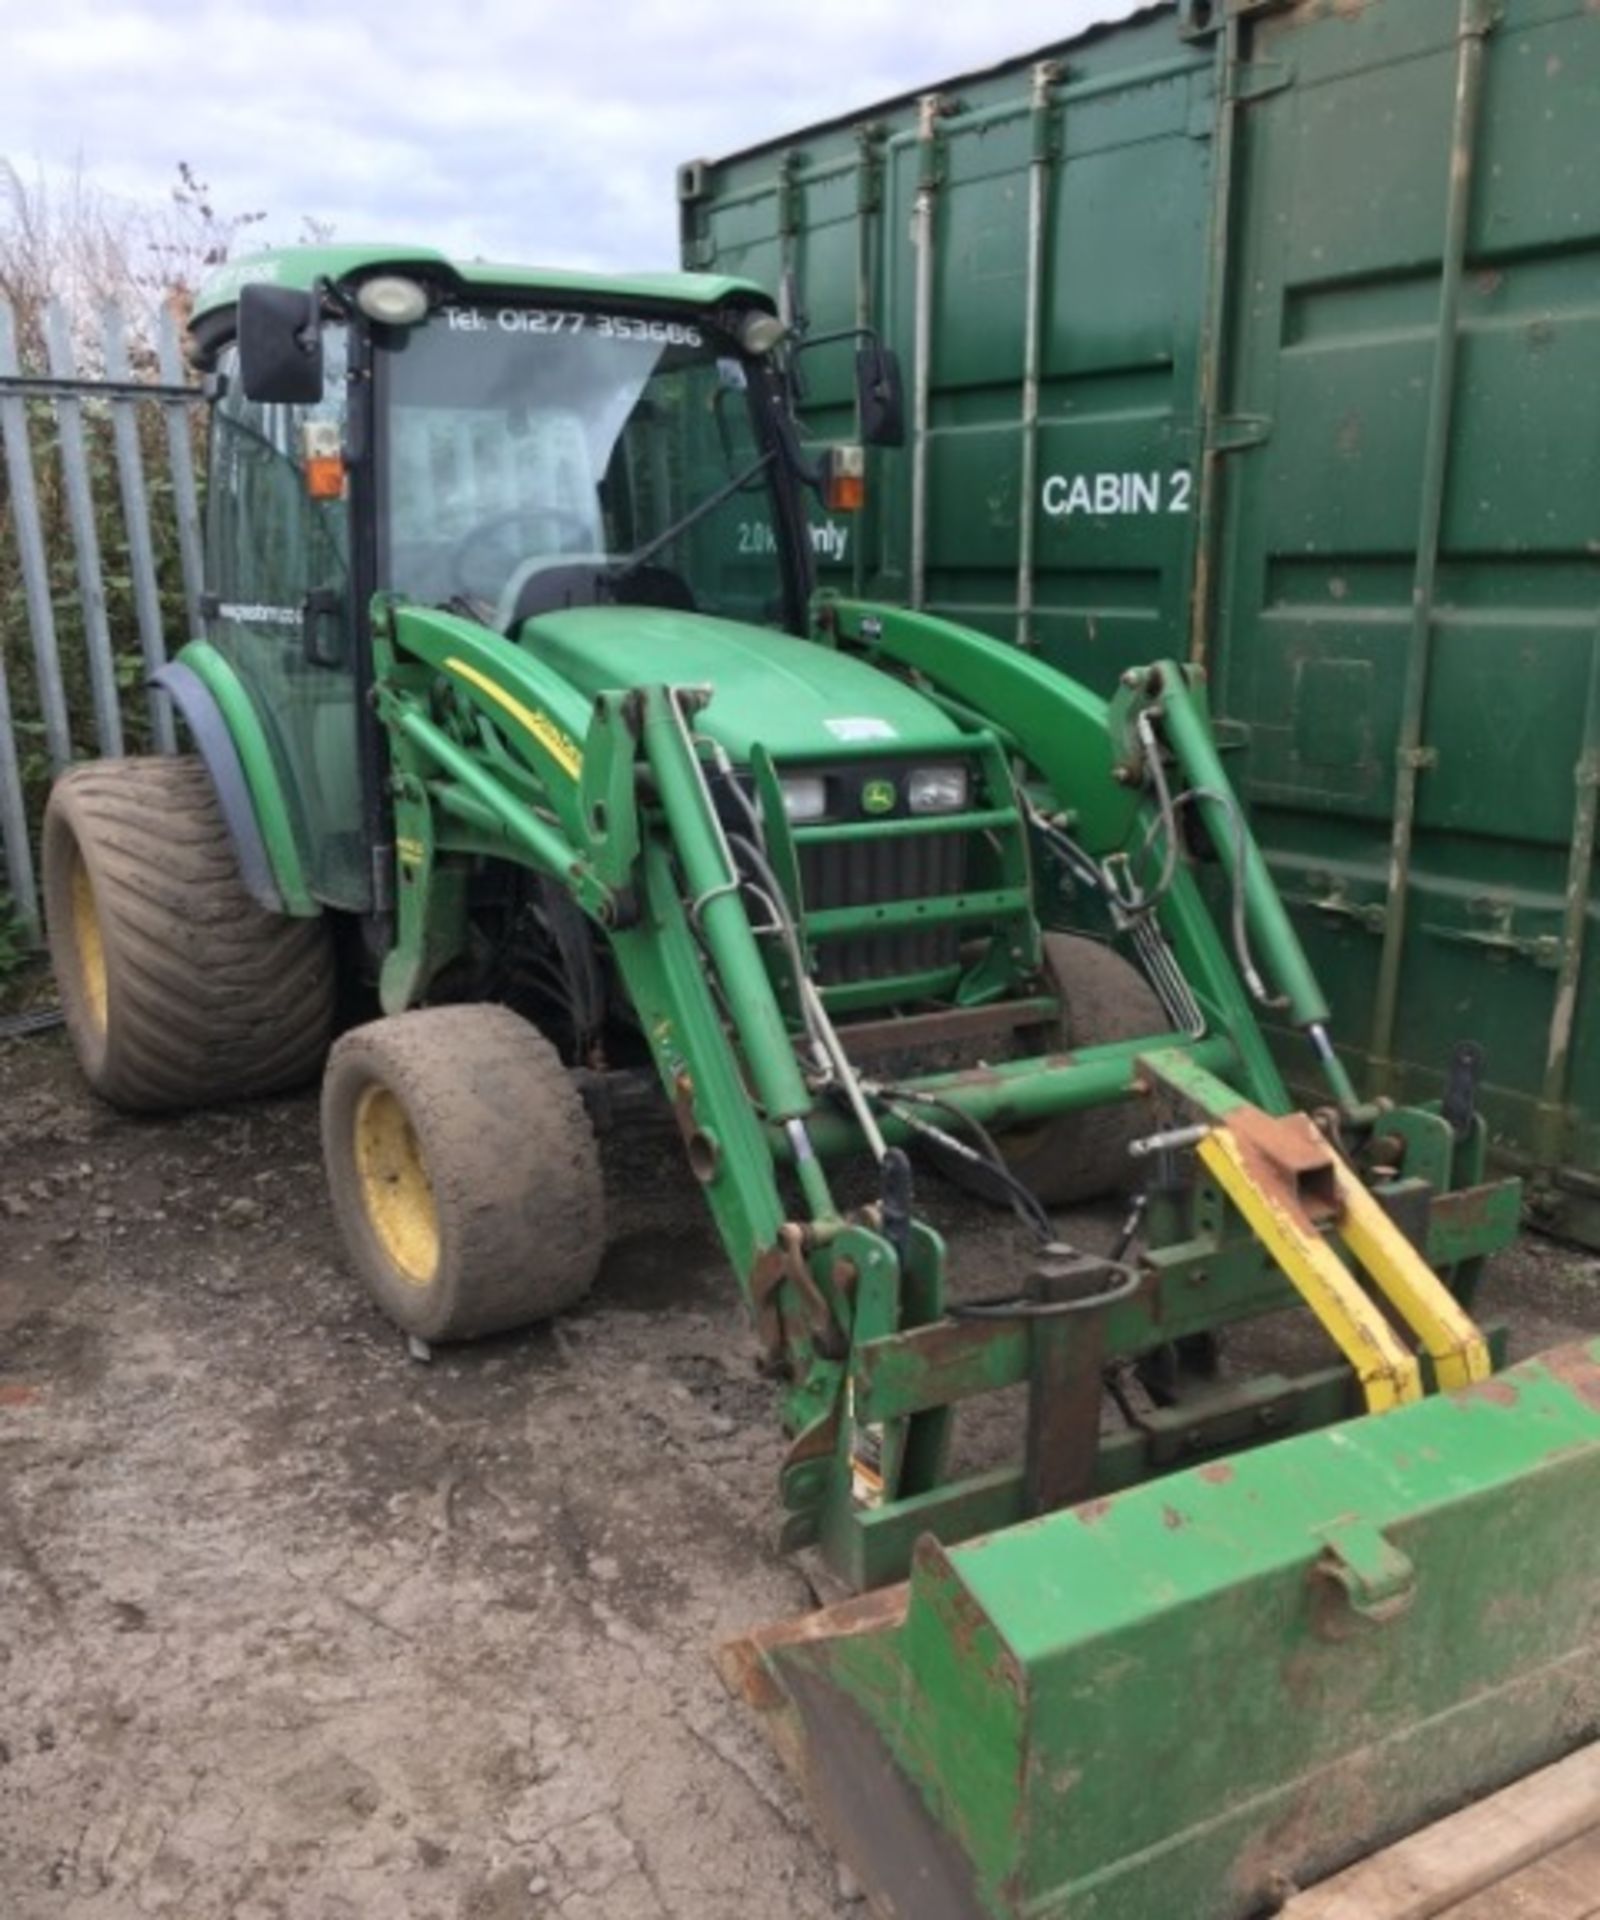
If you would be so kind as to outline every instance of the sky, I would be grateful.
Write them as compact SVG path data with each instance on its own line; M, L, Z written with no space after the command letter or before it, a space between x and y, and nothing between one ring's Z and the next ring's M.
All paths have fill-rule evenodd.
M166 200L180 160L190 163L224 213L264 209L263 238L296 239L305 216L330 224L340 240L408 239L465 255L579 266L655 268L676 264L675 170L682 160L731 151L1071 36L1087 24L1133 12L1132 0L991 0L987 6L925 0L673 0L671 5L626 0L229 0L0 0L0 154L26 175L80 170L104 192L149 206Z

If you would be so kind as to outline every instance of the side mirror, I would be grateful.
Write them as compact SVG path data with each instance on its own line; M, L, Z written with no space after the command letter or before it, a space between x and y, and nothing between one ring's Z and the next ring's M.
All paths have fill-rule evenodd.
M311 405L323 397L324 373L320 299L317 292L287 288L263 282L249 282L240 289L237 323L237 338L241 380L245 396L254 402Z
M895 352L872 337L857 351L856 374L861 437L866 444L885 447L902 447L905 439L903 385L899 360Z

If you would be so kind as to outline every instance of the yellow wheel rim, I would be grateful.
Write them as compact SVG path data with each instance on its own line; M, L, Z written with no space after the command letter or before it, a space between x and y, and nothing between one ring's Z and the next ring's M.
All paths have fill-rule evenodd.
M94 891L82 853L75 854L71 880L71 903L74 943L82 992L89 1013L98 1031L103 1034L107 1030L109 993L104 941Z
M384 1086L372 1085L362 1093L355 1114L355 1160L365 1214L383 1251L405 1282L422 1287L433 1280L439 1263L440 1241L437 1208L424 1156L408 1115L398 1098Z

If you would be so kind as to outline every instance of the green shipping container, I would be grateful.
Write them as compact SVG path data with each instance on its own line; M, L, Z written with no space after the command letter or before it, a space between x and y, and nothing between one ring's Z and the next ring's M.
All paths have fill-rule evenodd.
M874 456L868 512L813 529L822 579L944 612L1014 641L1103 690L1125 664L1178 650L1206 663L1231 766L1327 990L1350 1067L1372 1092L1435 1096L1455 1042L1474 1037L1488 1054L1483 1100L1503 1158L1527 1170L1539 1219L1600 1245L1600 975L1593 876L1600 775L1600 0L1188 0L718 162L690 162L679 178L684 259L775 284L811 332L871 323L901 352L913 423L905 452ZM851 435L848 350L823 347L804 359L808 429L818 440Z

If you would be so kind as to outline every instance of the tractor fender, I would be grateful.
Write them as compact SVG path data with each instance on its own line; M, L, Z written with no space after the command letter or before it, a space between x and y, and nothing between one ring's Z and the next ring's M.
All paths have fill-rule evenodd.
M149 684L169 694L185 723L210 778L237 860L242 883L254 901L271 912L309 918L321 910L307 888L280 786L260 724L225 660L198 642L150 676ZM239 698L222 698L214 682L220 669ZM199 663L190 658L201 648L210 658Z

